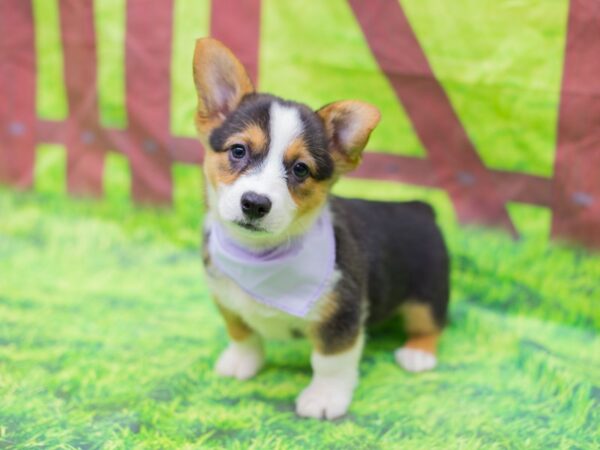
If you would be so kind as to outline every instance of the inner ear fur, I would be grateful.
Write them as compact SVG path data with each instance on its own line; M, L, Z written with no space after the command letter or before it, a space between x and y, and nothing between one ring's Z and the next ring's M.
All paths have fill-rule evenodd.
M196 121L199 132L205 135L214 128L220 125L223 121L239 104L244 96L255 91L250 79L242 64L230 50L218 40L210 38L203 38L196 41L193 63L193 72L198 98Z
M361 160L362 152L368 141L370 134L380 121L380 113L376 107L364 102L353 100L345 100L329 104L316 111L324 123L329 142L329 148L336 165L336 172L343 173L356 169Z

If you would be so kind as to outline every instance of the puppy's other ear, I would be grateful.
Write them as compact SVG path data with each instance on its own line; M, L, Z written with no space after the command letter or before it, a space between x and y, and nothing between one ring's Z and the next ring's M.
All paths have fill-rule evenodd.
M200 133L206 134L219 125L239 104L244 95L254 92L254 88L246 71L241 63L227 47L217 40L210 38L203 38L196 41L193 64L194 80L198 96L197 117L197 126Z
M329 148L336 165L336 173L345 173L356 168L360 162L362 153L372 131L380 121L380 114L377 108L369 104L352 100L348 100L332 103L321 108L317 113L323 120L329 141Z

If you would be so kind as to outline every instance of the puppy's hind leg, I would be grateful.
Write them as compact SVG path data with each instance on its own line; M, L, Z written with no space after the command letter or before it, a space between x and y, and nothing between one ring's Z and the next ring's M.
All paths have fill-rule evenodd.
M395 358L397 363L404 369L411 372L420 372L433 369L437 364L436 352L437 348L437 342L441 329L436 321L428 304L417 302L407 302L401 308L401 312L404 322L404 326L409 338L406 343L395 351Z

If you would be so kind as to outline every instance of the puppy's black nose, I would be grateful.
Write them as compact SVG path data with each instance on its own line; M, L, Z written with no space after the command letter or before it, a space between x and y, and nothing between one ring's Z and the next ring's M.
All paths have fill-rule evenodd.
M255 219L263 217L270 211L272 205L270 199L264 195L260 195L254 192L247 192L243 194L241 201L241 207L244 215L250 219Z

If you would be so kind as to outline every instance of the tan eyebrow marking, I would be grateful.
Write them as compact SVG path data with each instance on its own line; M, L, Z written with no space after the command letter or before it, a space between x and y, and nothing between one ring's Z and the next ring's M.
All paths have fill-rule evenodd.
M212 185L215 187L221 184L230 185L238 179L240 173L231 171L231 167L227 151L223 152L207 152L205 159L205 170ZM249 123L242 131L235 133L228 137L224 144L226 148L236 144L242 143L248 146L253 154L260 154L266 152L267 140L267 136L264 130L260 126L255 123Z
M290 193L298 208L296 213L298 217L308 214L320 207L325 203L329 192L330 184L328 180L322 181L317 180L310 176L302 182L294 186L290 189ZM289 146L284 157L285 163L289 164L296 160L304 162L309 168L313 174L318 170L317 163L307 147L305 142L301 137L297 137Z
M249 146L252 152L256 154L264 153L266 151L267 137L264 130L258 125L254 123L250 123L245 129L228 137L224 146L229 147L237 143L243 143Z
M317 169L316 162L306 146L305 141L301 138L295 138L292 142L288 147L285 154L284 159L285 163L288 164L294 161L299 160L305 163L314 174Z

